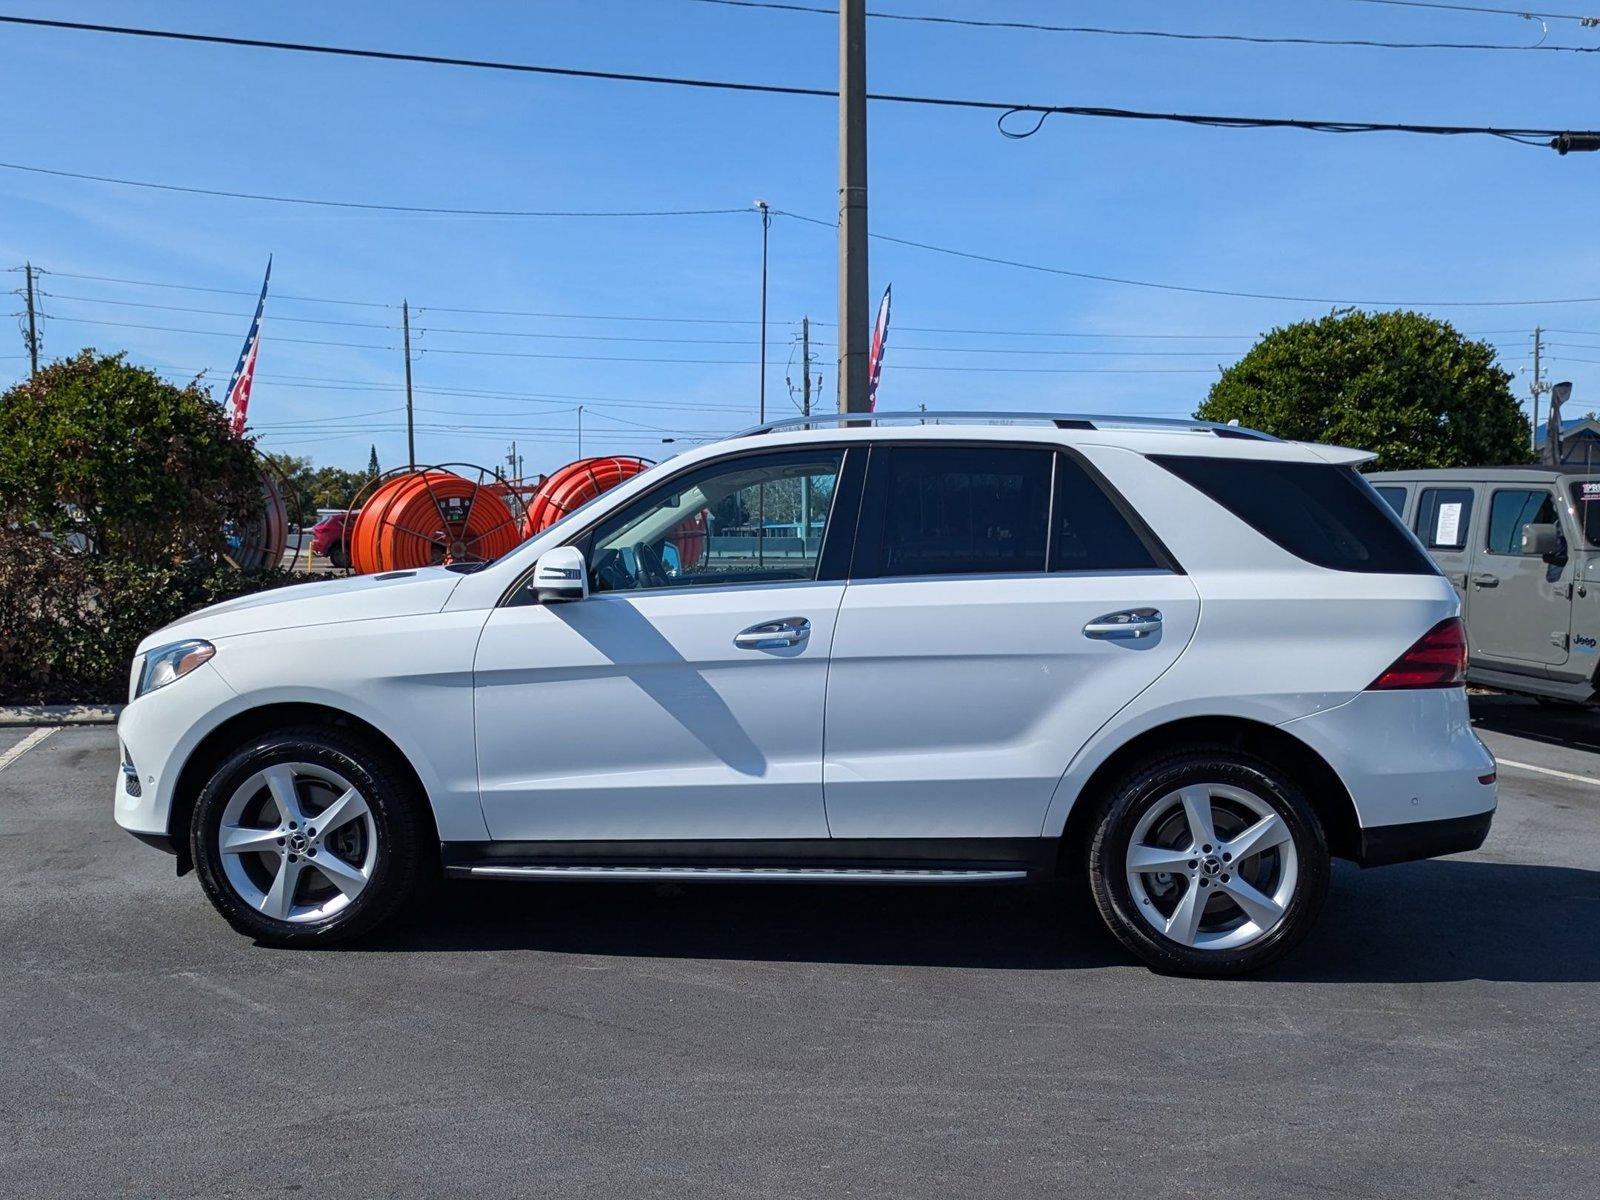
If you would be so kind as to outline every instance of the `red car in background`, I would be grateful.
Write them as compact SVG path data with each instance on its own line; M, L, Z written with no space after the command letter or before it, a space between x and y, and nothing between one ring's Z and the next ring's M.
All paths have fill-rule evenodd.
M311 534L311 549L314 554L326 557L338 568L348 568L349 564L346 534L347 526L353 524L354 514L339 511L325 518L313 527Z

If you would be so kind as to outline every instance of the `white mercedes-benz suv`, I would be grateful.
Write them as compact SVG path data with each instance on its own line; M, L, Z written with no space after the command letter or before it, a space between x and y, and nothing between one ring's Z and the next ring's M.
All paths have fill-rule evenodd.
M301 584L204 609L143 641L122 718L116 821L196 869L209 900L240 933L276 945L325 944L373 930L438 872L467 879L824 881L935 885L1086 877L1102 919L1127 948L1158 969L1215 976L1249 971L1288 951L1316 920L1334 856L1372 865L1474 849L1485 840L1496 803L1495 762L1469 726L1458 597L1421 547L1354 469L1368 454L1196 422L970 413L816 419L772 425L687 452L618 486L497 561Z

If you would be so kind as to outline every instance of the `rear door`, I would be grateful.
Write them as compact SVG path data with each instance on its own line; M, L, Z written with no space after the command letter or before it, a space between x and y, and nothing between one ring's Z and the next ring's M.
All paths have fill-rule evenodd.
M851 579L838 615L828 681L823 778L830 833L837 838L942 838L1037 837L1053 791L1067 763L1098 727L1165 671L1192 637L1198 616L1197 591L1141 523L1077 455L1037 445L925 443L873 447Z
M1563 665L1569 658L1571 561L1558 566L1545 563L1540 556L1522 554L1522 533L1529 524L1560 524L1554 493L1549 486L1488 486L1484 535L1476 539L1471 576L1471 608L1469 622L1475 655L1518 665Z
M1473 590L1469 585L1469 576L1472 569L1474 522L1479 520L1480 485L1468 483L1423 487L1418 496L1412 527L1461 598L1464 616L1471 606Z

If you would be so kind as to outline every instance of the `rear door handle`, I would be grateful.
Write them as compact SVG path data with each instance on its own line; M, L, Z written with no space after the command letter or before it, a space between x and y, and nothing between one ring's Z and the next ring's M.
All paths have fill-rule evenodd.
M1159 633L1162 628L1162 615L1159 610L1152 608L1137 608L1106 614L1086 624L1083 628L1084 635L1092 639L1111 640L1136 640Z
M1482 573L1473 577L1472 582L1474 587L1481 588L1486 588L1497 587L1499 583L1499 577L1491 573Z
M811 626L809 620L803 617L791 617L764 622L749 627L737 634L734 639L735 647L742 649L755 650L791 647L804 643L809 637Z

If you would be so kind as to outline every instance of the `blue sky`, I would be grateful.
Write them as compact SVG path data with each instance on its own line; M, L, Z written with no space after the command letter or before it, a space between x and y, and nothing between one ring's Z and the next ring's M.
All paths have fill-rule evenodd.
M0 268L31 260L45 271L45 354L121 349L179 379L201 368L225 386L254 300L263 264L276 255L251 423L266 447L358 467L374 442L385 467L404 460L398 303L415 307L419 460L497 463L515 437L531 474L576 457L577 404L584 404L584 452L670 454L661 438L709 435L754 423L757 405L760 224L754 213L650 220L441 218L349 213L148 191L0 170ZM1600 303L1465 309L1435 302L1600 296L1600 263L1592 244L1600 155L1568 156L1494 140L1236 131L1055 117L1031 140L1005 141L983 113L874 106L870 115L871 224L875 232L1070 269L1203 287L1412 302L1496 343L1525 395L1531 328L1549 327L1551 377L1574 380L1574 412L1600 406ZM209 188L412 205L596 210L740 207L754 201L829 221L836 206L836 111L827 99L750 96L326 58L0 27L11 108L0 161ZM872 21L868 33L872 89L1010 100L1300 117L1597 128L1595 58L1580 54L1423 51L1160 42ZM1329 304L1232 299L1089 282L961 260L875 241L870 265L874 298L892 280L896 307L880 408L1018 408L1184 415L1261 330L1327 311ZM222 4L153 0L141 4L8 1L6 13L620 70L832 87L837 33L830 18L671 0ZM881 1L883 10L1210 32L1533 43L1540 30L1522 19L1323 0L1295 4ZM824 406L834 403L835 243L832 230L776 217L771 232L768 415L794 412L786 380L800 317L813 317ZM1600 31L1553 23L1550 43L1600 46ZM0 380L23 374L20 338L0 343ZM447 312L450 308L567 314L543 317Z

